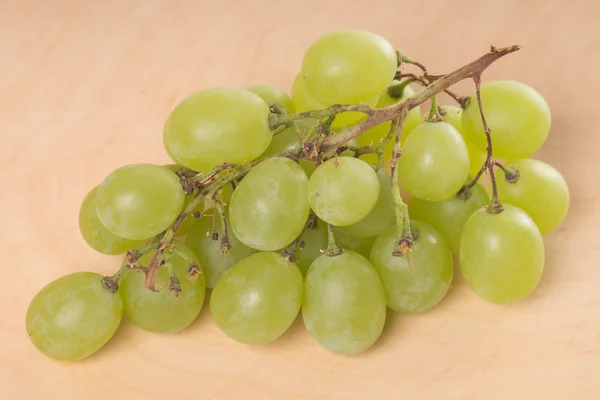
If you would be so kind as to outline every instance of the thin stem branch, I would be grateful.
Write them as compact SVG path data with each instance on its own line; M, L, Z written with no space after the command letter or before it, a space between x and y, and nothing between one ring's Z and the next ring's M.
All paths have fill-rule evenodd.
M495 160L492 161L494 166L499 168L504 172L506 181L510 183L514 183L518 181L520 175L519 171L515 168L511 167L507 167Z
M220 249L223 254L227 253L231 247L229 240L228 231L223 202L219 199L217 197L213 197L213 201L217 212L219 216L222 230L220 245Z
M335 256L339 255L343 253L343 249L339 247L336 243L335 235L333 231L334 226L330 224L327 224L328 232L328 246L326 250L325 251L325 255L330 256Z

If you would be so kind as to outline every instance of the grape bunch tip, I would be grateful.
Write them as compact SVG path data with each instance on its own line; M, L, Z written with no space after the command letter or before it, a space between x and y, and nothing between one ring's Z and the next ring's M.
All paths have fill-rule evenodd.
M427 67L395 49L388 40L370 31L352 29L329 32L308 47L289 94L276 86L261 84L245 88L215 87L199 90L180 101L168 115L163 132L164 145L173 165L130 164L117 168L85 196L78 215L82 238L93 249L106 255L124 255L120 269L108 277L89 271L73 272L46 285L33 297L26 314L26 330L36 349L55 360L76 361L93 355L112 339L124 316L144 330L166 334L188 329L202 310L210 289L210 313L216 326L231 339L250 345L266 344L283 337L300 313L308 334L323 348L334 353L357 354L372 348L382 333L387 313L420 313L433 308L445 298L454 280L453 255L457 254L462 275L473 292L490 303L507 304L525 299L537 288L545 267L543 236L557 229L568 215L570 190L563 176L549 164L531 157L548 140L552 114L543 96L528 84L510 80L481 82L481 74L490 64L521 47L492 48L485 55L446 75L431 75ZM475 88L468 95L456 95L450 88L463 79L473 79ZM448 93L457 105L438 104L438 93Z

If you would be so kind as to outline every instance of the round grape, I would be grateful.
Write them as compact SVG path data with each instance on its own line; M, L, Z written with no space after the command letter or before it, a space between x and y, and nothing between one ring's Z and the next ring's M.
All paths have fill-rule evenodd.
M467 221L463 228L460 245L460 263L462 272L468 285L482 298L493 303L504 304L518 301L529 295L537 286L541 279L545 260L543 240L539 230L532 219L522 210L509 204L504 204L504 211L497 214L489 214L485 208L477 210Z
M111 339L121 322L123 310L123 306L120 296L106 288L102 282L103 276L99 274L90 272L77 272L62 277L46 285L34 298L28 308L26 316L26 328L32 342L41 352L56 360L75 361L87 357L99 350Z
M259 252L241 261L226 272L217 283L212 293L210 303L210 310L213 318L218 327L227 335L236 341L248 344L265 344L275 340L285 333L297 317L302 302L303 290L302 275L297 266L286 260L279 254L271 252Z
M543 97L533 88L520 82L503 80L485 83L480 87L482 105L486 120L491 132L494 156L501 159L508 159L528 157L538 150L546 140L551 126L551 115L549 106ZM462 124L465 136L483 152L486 147L487 143L475 92L472 93L468 106L462 112Z
M239 240L248 246L258 250L269 251L278 250L292 243L302 231L309 215L309 205L307 199L308 178L300 166L289 158L276 157L265 160L252 169L244 178L234 191L229 206L229 220L232 230Z
M377 95L385 89L394 78L398 64L397 54L393 46L386 40L377 34L362 30L353 29L332 32L322 36L311 45L304 55L302 66L302 71L308 91L314 98L323 103L329 105L337 103L346 104L357 104Z
M123 238L135 240L144 240L152 237L164 231L175 221L182 209L185 199L185 194L181 185L180 180L176 174L161 166L149 164L133 164L119 168L108 175L98 187L96 204L98 216L102 224L115 235Z
M411 218L431 224L436 230L442 234L448 243L453 253L458 253L460 244L461 233L464 225L472 213L489 203L489 199L484 187L477 183L475 186L471 188L469 194L456 195L448 199L437 202L432 202L416 198L413 198L408 205L409 214Z
M185 241L186 245L190 247L198 257L206 282L207 288L213 288L224 273L235 264L256 252L257 251L246 246L229 230L228 237L231 248L224 254L220 248L220 240L223 234L218 217L215 221L212 216L215 212L213 209L205 211L206 216L201 217L196 223L188 234ZM213 222L219 235L219 240L214 241L209 233L213 231Z
M320 165L312 174L308 184L308 200L313 211L324 221L331 224L341 226L350 225L357 222L366 217L376 204L379 194L379 180L373 168L363 161L355 158L345 157L340 157L336 159L331 159Z
M398 239L396 225L390 228L376 239L370 256L370 260L378 272L385 290L388 307L395 311L402 312L419 312L427 310L438 304L447 293L453 278L453 261L451 252L446 241L431 225L414 219L410 222L418 234L414 237L415 241L410 256L411 267L405 255L400 257L391 254L397 250Z
M175 162L196 171L205 172L225 162L241 164L256 158L266 150L273 136L268 121L270 111L268 105L257 95L249 91L241 89L219 87L202 90L181 101L170 114L164 127L164 142L168 153Z
M499 198L502 202L514 205L522 209L530 215L543 235L555 230L564 220L569 210L570 198L568 185L561 173L548 164L538 160L530 159L521 159L511 161L505 164L506 167L518 169L519 177L513 184L509 182L498 172L497 185Z
M140 241L125 239L114 234L110 231L101 223L96 210L96 200L98 187L94 187L85 197L79 211L79 228L83 238L88 245L95 250L103 254L112 255L123 254L129 249L134 248Z
M268 106L279 105L288 113L295 113L295 106L292 101L291 97L284 91L276 86L270 85L255 85L246 89L262 98L266 102Z
M333 230L336 240L336 244L340 247L346 250L350 250L358 253L362 255L366 258L370 257L371 250L375 240L376 240L376 236L367 237L363 237L355 236L346 231L346 227L334 227Z
M169 253L173 271L178 278L181 288L181 293L177 296L169 290L170 276L167 267L160 267L157 273L155 286L159 289L157 294L144 287L145 274L130 270L125 273L119 284L119 291L123 300L125 313L134 324L148 331L163 333L172 333L181 331L188 327L198 316L203 305L205 293L205 279L202 273L192 280L187 277L188 263L174 251L167 249ZM199 264L198 259L192 250L178 241L173 241L172 246L183 252L192 259ZM153 256L152 252L141 257L138 261L140 265L147 266Z
M451 125L445 122L424 122L415 128L406 141L403 147L403 153L399 160L398 169L399 179L406 191L415 197L432 201L440 201L449 198L457 193L463 185L468 174L469 166L469 160L466 146L459 132Z
M345 354L357 354L370 348L380 336L384 326L386 314L386 302L383 288L375 269L366 258L353 251L345 251L337 256L323 255L316 259L309 269L305 279L305 291L302 309L303 320L310 335L324 348L333 352Z

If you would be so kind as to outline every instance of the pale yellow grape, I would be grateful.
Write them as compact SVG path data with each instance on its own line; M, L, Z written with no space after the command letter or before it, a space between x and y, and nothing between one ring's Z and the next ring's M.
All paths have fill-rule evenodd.
M284 91L276 86L270 85L255 85L247 88L247 90L256 94L264 100L267 104L270 107L276 104L282 106L284 110L288 113L295 113L295 107L290 96Z
M366 258L353 251L346 251L337 256L322 255L313 262L306 275L304 299L302 310L303 320L310 335L324 348L333 352L345 354L357 354L371 347L378 339L383 329L386 315L386 302L383 288L376 271Z
M280 337L291 325L296 318L302 304L303 290L302 274L296 265L284 259L281 255L271 252L260 252L246 258L235 265L226 272L217 283L213 290L210 301L210 308L211 314L217 326L227 335L237 341L248 344L266 344Z
M363 161L355 158L345 157L331 159L320 165L312 174L308 184L308 199L310 206L319 218L328 223L339 226L346 226L357 222L366 217L376 204L380 191L378 178L373 168Z
M302 231L308 217L310 209L307 197L308 178L303 170L296 162L284 157L274 157L263 161L252 169L242 180L233 192L228 209L229 222L233 232L242 243L257 250L268 251L278 250L292 243Z

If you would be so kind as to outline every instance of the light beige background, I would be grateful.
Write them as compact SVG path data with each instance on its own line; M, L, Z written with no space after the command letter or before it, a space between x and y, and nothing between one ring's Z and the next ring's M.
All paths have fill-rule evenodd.
M184 1L0 0L0 227L2 234L2 284L0 291L0 399L487 399L600 399L600 244L596 236L600 219L600 191L598 183L599 111L598 3L594 1L486 1L210 0ZM572 189L572 209L564 226L546 237L547 263L543 282L531 298L514 306L498 307L478 299L458 277L450 294L439 307L420 316L391 315L382 338L372 350L358 357L342 357L321 350L298 323L280 340L265 347L249 347L233 342L217 330L205 308L197 322L183 334L164 336L146 333L125 322L113 341L97 355L76 364L61 364L45 358L29 343L24 327L24 314L31 297L47 282L71 271L90 270L108 274L116 270L119 260L98 254L84 244L77 227L78 207L85 193L115 167L131 162L167 162L160 133L166 116L179 99L200 88L218 85L241 86L264 82L289 88L305 49L319 35L330 30L350 27L371 29L384 36L405 53L427 64L432 73L446 73L486 52L490 45L523 44L523 50L494 64L483 79L509 78L524 81L538 89L549 101L554 116L551 137L536 157L551 163L564 173ZM466 82L458 88L464 92L473 84Z

